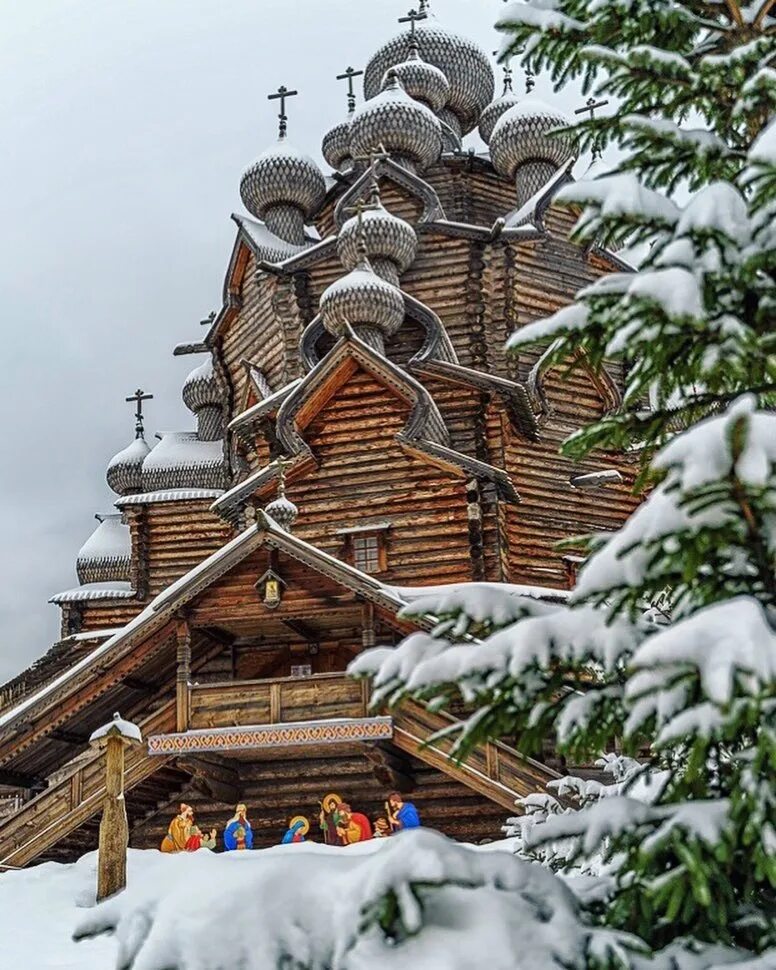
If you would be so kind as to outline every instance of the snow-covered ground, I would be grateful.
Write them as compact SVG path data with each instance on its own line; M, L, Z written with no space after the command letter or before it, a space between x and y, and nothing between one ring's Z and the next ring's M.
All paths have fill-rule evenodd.
M70 865L50 863L0 875L0 967L42 970L111 970L115 967L152 970L275 970L279 967L337 968L351 970L421 966L426 970L461 970L481 966L486 954L489 970L540 970L575 960L593 940L577 919L577 904L571 892L547 870L513 857L510 841L479 848L457 845L426 829L342 849L309 843L241 853L164 855L157 851L129 850L128 890L95 907L96 852ZM374 919L381 902L389 897L397 904L390 925L401 942L388 938ZM76 942L73 933L101 934Z

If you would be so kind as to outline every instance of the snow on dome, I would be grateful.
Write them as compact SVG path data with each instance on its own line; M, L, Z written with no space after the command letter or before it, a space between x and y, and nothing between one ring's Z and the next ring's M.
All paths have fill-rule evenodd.
M279 494L276 498L265 507L265 511L274 521L278 525L286 531L290 531L298 515L298 507L283 494Z
M324 135L321 148L323 157L332 169L339 171L347 170L352 166L353 160L350 148L350 129L352 117L352 112L345 120L337 124Z
M497 170L507 178L514 178L519 167L530 161L546 162L557 168L576 155L573 135L551 136L547 134L554 129L573 125L571 119L562 112L537 99L524 99L504 113L494 127L489 143L492 161Z
M189 410L195 413L202 408L209 406L220 406L222 397L218 379L214 369L212 355L208 357L203 363L190 372L183 385L182 392L183 400Z
M76 566L79 582L83 584L93 582L130 581L131 541L129 529L123 522L120 512L100 517L100 523L78 552Z
M360 106L354 114L351 124L351 152L354 157L366 156L382 147L399 161L424 169L438 160L442 149L442 133L439 121L431 110L408 95L396 74L389 72L386 85L381 92Z
M300 245L304 243L304 221L322 204L326 191L326 184L322 173L312 158L293 147L285 138L281 137L275 145L261 154L243 173L240 183L240 194L246 209L253 215L265 221L269 230L285 241Z
M222 440L201 441L195 432L163 433L157 446L150 453L142 465L142 477L143 491L150 492L161 490L183 488L221 488L225 485L226 471Z
M505 113L515 107L520 102L518 97L512 90L506 90L501 96L493 101L485 108L480 117L478 129L480 136L485 143L489 143L496 124Z
M449 83L450 92L447 104L457 117L463 133L468 133L474 128L481 113L494 97L495 77L487 54L475 43L443 28L432 18L416 25L415 32L422 60L442 70ZM410 30L405 30L382 46L373 56L367 65L364 76L364 95L367 100L378 95L386 70L408 60L413 44Z
M143 437L136 437L130 444L111 459L107 467L106 478L109 486L117 495L125 495L132 492L140 491L142 487L141 476L141 469L144 461L151 451L151 449Z
M353 326L360 337L380 350L382 341L374 341L368 336L369 332L377 332L383 339L393 335L400 327L404 319L405 310L403 297L398 289L375 274L368 262L364 261L355 269L329 286L321 296L320 305L326 329L335 336L341 336L347 325Z
M448 102L451 90L450 83L443 71L422 59L417 48L412 48L408 59L387 70L394 70L406 92L413 98L428 106L435 113L440 111ZM385 86L387 75L387 71L383 78L381 87Z
M129 721L122 719L119 713L114 713L112 719L108 723L97 729L89 736L89 744L98 744L105 743L111 737L119 737L133 743L142 743L142 735L139 727L135 724Z
M362 233L367 255L373 270L393 284L398 284L398 277L407 270L414 260L417 248L417 236L412 226L405 220L391 214L378 202L373 209L367 209L362 214L360 226L358 217L354 216L344 223L338 236L337 249L341 261L348 270L354 270L361 261L360 242Z

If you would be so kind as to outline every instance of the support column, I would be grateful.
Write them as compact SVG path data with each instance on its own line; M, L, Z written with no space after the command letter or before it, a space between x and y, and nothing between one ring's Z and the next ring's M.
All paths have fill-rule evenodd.
M375 624L374 625L375 611L374 604L365 600L362 606L362 645L364 649L374 647L376 643Z
M178 733L188 731L190 720L190 681L191 659L191 632L187 619L180 617L176 622L176 657L177 661L176 682L176 729Z

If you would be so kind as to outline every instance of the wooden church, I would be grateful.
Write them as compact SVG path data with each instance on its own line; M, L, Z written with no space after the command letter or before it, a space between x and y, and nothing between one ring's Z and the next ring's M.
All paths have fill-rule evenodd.
M104 785L103 754L88 747L89 734L116 712L140 725L145 742L128 753L125 791L132 847L158 847L181 799L193 806L200 827L221 829L239 801L249 806L255 846L277 843L292 816L307 815L314 839L321 798L332 791L372 818L394 788L408 794L426 825L474 842L497 838L516 798L543 788L561 766L524 757L505 741L479 749L462 765L447 760L445 743L425 743L455 716L408 703L387 712L371 708L368 684L346 676L348 662L371 645L391 645L434 619L403 619L400 611L427 586L475 581L513 584L527 595L558 600L572 584L579 558L557 548L561 539L616 528L633 509L632 466L619 455L601 454L580 466L559 457L559 445L571 432L621 403L618 373L548 368L539 354L505 352L509 334L569 303L580 287L624 265L606 250L579 248L567 240L576 215L552 201L575 165L573 142L549 133L569 121L555 108L505 87L494 100L494 69L483 51L420 9L360 72L347 69L348 115L322 139L327 174L287 136L287 89L277 92L281 136L242 175L240 190L247 214L233 215L237 235L227 264L221 307L193 341L174 350L197 362L181 390L197 428L145 439L142 409L147 396L138 391L136 437L108 463L107 478L117 500L77 555L78 586L51 598L63 615L60 640L0 692L0 867L48 859L71 860L95 846ZM488 150L462 149L462 138L477 128ZM352 80L363 73L364 100L357 105Z

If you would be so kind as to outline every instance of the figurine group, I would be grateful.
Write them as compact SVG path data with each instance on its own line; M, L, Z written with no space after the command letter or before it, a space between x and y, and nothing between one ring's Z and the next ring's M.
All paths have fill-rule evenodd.
M184 851L192 852L201 849L215 850L217 831L213 827L206 836L196 824L192 807L184 802L179 805L179 813L171 822L167 832L162 841L160 848L163 853L172 853ZM225 850L242 850L251 849L253 843L252 828L247 816L247 808L245 804L237 804L234 815L226 824L223 835L224 846Z
M328 795L322 800L319 821L326 845L348 845L374 838L384 838L404 829L415 828L421 825L419 814L414 804L406 801L399 792L392 792L385 803L386 815L376 818L373 826L368 817L361 813L353 811L350 806L334 793Z
M372 839L389 837L400 830L419 827L421 823L415 804L405 801L400 793L392 792L385 803L386 814L375 819L374 827L366 815L355 811L338 794L330 793L322 800L319 821L324 841L328 845L348 845ZM165 853L192 852L202 849L215 850L217 842L217 832L214 827L206 834L195 824L193 807L181 802L178 814L172 820L159 848ZM228 851L250 850L253 846L252 826L247 816L247 806L241 803L236 806L234 815L226 824L223 834L224 849ZM287 844L304 842L310 828L309 819L300 815L291 819L281 842Z

